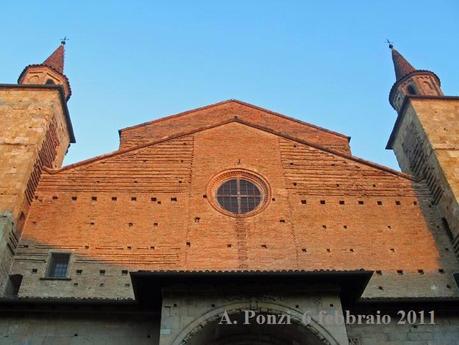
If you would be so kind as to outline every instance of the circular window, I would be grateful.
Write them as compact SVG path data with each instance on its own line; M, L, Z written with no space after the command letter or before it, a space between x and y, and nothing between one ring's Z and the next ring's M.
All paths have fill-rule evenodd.
M217 190L216 196L218 202L223 209L236 214L244 214L254 210L260 203L261 199L261 192L254 183L242 178L236 178L224 182Z
M257 174L242 169L240 170L234 170L226 171L214 177L209 185L209 194L213 196L208 200L215 208L224 213L231 216L247 216L252 215L262 210L266 205L269 198L269 189L264 179Z

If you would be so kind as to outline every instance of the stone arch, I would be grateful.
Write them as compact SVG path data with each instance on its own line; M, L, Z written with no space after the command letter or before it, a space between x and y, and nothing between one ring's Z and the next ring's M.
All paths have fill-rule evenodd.
M256 308L251 302L234 302L213 309L203 314L185 326L170 344L174 345L193 344L193 339L206 330L206 328L214 328L225 311L230 315L240 314L245 310L254 310L259 313L264 313L284 315L287 314L291 316L291 320L297 331L301 331L310 338L314 337L314 344L329 345L341 345L330 332L312 317L307 325L303 323L303 314L299 311L288 306L275 302L260 302L256 303ZM207 343L213 345L226 345L232 344L243 345L247 344L268 345L288 345L292 343L290 342L270 336L266 339L260 338L250 340L250 335L236 341L238 336L236 334L233 338Z

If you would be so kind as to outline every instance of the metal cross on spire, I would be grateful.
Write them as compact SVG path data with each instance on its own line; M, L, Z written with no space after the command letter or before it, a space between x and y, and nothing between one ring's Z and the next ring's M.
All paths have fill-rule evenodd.
M66 37L68 36L64 36L61 40L61 44L64 45L66 44L66 41L70 40Z
M388 44L388 45L391 50L394 46L393 43L393 42L388 39L387 38L385 42Z

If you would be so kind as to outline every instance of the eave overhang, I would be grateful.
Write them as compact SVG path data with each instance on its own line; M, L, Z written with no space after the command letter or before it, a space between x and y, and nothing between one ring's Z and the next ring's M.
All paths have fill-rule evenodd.
M304 289L319 288L323 286L335 288L339 292L342 302L349 303L353 302L360 298L374 272L365 270L341 271L326 270L306 271L297 270L275 271L257 271L246 270L242 271L139 271L130 273L135 297L138 303L160 307L164 288L180 286L211 286L217 288L224 288L227 292L233 285L237 291L255 286L258 292L272 292L273 286L281 286L287 289L291 287Z

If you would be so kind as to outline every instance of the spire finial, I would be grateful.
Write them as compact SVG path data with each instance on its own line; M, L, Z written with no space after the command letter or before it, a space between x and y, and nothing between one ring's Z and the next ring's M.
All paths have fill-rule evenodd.
M70 40L66 37L68 36L64 36L60 41L61 45L65 45L66 43L66 41Z
M387 38L385 42L388 44L389 49L393 49L394 47L393 42L388 39Z

